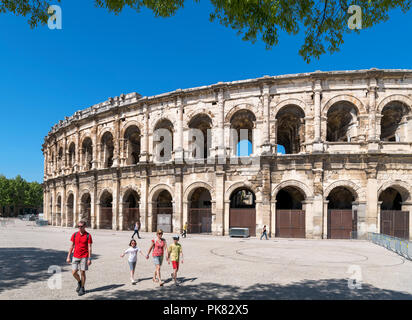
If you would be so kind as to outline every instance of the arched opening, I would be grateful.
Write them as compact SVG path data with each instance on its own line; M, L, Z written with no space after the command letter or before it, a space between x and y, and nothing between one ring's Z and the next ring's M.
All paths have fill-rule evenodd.
M401 142L406 141L406 131L407 119L406 117L409 113L409 109L403 102L393 101L385 106L382 111L381 128L381 135L380 137L381 141L386 141Z
M200 187L195 190L190 197L189 200L190 206L189 204L188 225L188 233L211 233L212 216L211 207L211 197L210 192L206 188Z
M159 194L156 200L155 199L155 204L153 210L154 211L152 224L153 230L161 229L165 232L172 232L172 222L173 212L172 195L166 190L162 190Z
M70 193L67 199L67 207L66 212L67 210L67 226L73 226L74 222L73 212L74 206L74 195L71 193Z
M285 154L295 154L300 152L302 144L304 143L305 135L304 119L305 115L303 110L299 107L295 105L289 105L281 108L276 116L277 122L277 143L282 146L283 146Z
M276 237L293 238L305 238L305 212L303 204L305 196L297 187L288 186L279 190L276 196L276 229L275 233Z
M356 140L357 132L357 120L358 112L356 107L351 103L346 101L342 101L334 104L329 109L327 113L327 142L350 142Z
M113 213L112 206L113 198L111 193L106 190L105 190L101 196L100 201L100 229L112 229L112 221Z
M140 144L141 136L139 128L136 126L132 125L127 128L124 135L125 142L124 147L124 152L126 156L126 164L129 165L133 165L138 163L139 161L141 147Z
M75 164L75 146L74 142L72 142L69 147L69 166L72 170Z
M328 228L327 235L329 239L349 239L353 238L357 230L357 211L353 207L353 203L356 199L352 191L345 187L340 186L333 189L326 198L328 202Z
M114 149L113 135L109 132L107 132L103 134L101 141L102 147L101 154L103 166L103 168L108 168L112 167L113 163Z
M131 189L125 193L125 194L123 202L123 230L133 230L136 222L140 223L140 217L139 206L140 198L137 192Z
M62 202L62 200L60 194L57 199L56 210L56 218L55 225L57 226L61 226L61 222L62 222L61 216L62 212L61 213L62 206L61 208Z
M212 127L212 121L210 117L205 114L199 114L192 118L189 124L189 151L193 159L203 159L209 157L210 153L211 143L210 131Z
M84 170L91 170L92 166L93 156L93 144L91 138L87 137L83 140L82 147L82 164L84 168Z
M254 151L253 136L253 130L255 127L256 118L254 114L250 111L246 109L238 110L231 118L230 123L230 145L232 152L233 156L237 155L242 156L249 156ZM252 148L247 147L247 149L243 146L248 146L250 142Z
M171 161L172 157L174 145L173 141L174 139L174 130L173 125L171 121L167 119L162 119L156 124L153 137L153 148L156 162L160 162Z
M256 198L254 193L250 190L246 188L241 187L232 192L230 199L229 222L229 228L248 228L250 236L256 236Z
M79 221L81 220L86 222L86 226L89 227L91 226L91 197L89 193L86 193L82 195L81 199L80 208L80 212Z
M379 197L380 207L380 232L387 235L404 239L409 239L409 211L402 211L402 204L403 200L400 192L393 187L389 187L382 192ZM408 192L406 190L405 194Z

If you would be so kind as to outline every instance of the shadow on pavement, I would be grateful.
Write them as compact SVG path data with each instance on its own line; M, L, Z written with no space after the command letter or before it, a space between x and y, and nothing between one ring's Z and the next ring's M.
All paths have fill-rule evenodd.
M124 286L124 284L112 284L114 285L109 285L97 288L91 289L92 290L87 290L88 293L103 291L107 291L119 288L120 287Z
M67 251L63 251L25 247L16 247L14 248L0 248L0 293L4 291L19 288L33 282L46 281L51 277L53 273L48 273L49 266L70 267L70 266L66 261L67 255ZM98 255L93 255L93 258L96 259ZM68 270L62 270L63 273Z
M223 285L215 283L203 283L196 285L183 284L177 287L172 284L152 290L140 290L137 288L133 291L120 290L102 295L93 295L88 299L129 299L138 300L142 299L157 300L169 299L178 300L183 299L206 300L226 299L231 300L235 299L254 300L272 300L276 299L297 300L315 299L326 300L344 300L348 299L365 300L412 299L412 295L405 293L389 290L381 289L368 284L363 283L361 289L348 289L348 279L325 279L321 280L307 280L286 285L268 284L258 284L244 288L228 285Z

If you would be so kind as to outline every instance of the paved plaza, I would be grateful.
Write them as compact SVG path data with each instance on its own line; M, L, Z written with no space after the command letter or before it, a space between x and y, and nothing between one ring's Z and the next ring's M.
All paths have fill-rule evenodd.
M190 235L185 239L181 239L185 258L179 274L180 286L176 287L171 279L172 266L164 262L162 268L162 277L166 283L162 288L152 282L154 267L152 259L146 260L139 255L136 271L139 282L135 285L130 284L127 257L120 258L120 254L127 248L132 232L88 229L93 237L93 261L87 273L86 295L79 297L75 291L76 284L71 274L71 266L65 262L70 243L69 239L75 229L55 227L38 227L33 222L14 219L0 221L0 299L182 299L412 299L412 262L370 242L357 240L327 240L273 239L261 241L257 238L244 239L203 235ZM143 233L138 245L146 254L155 233ZM61 267L61 274L52 276L48 271L51 266ZM348 279L354 277L362 276L361 288L355 287L359 282ZM165 234L166 240L171 243L172 234ZM58 287L58 277L61 276L61 288L49 288Z

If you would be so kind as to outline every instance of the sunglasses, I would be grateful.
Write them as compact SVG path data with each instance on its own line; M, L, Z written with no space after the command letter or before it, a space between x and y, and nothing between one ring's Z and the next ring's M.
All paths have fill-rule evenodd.
M84 228L85 226L84 225L80 226L80 225L76 227L80 228Z

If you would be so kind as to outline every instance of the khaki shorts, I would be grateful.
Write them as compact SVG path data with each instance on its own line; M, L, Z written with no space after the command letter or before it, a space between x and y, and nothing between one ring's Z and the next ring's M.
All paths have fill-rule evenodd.
M88 258L77 258L73 257L72 260L72 271L79 270L79 266L81 271L85 271L88 270L88 266L87 262Z

